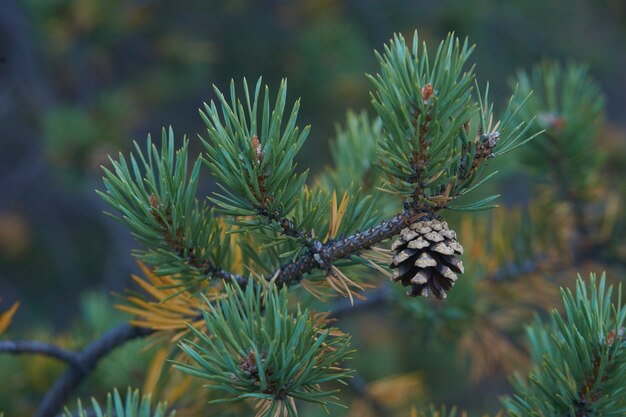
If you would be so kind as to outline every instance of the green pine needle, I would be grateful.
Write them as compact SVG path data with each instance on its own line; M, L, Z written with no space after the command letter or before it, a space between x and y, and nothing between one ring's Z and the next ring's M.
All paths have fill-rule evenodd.
M175 417L175 411L167 412L167 403L158 403L154 409L151 409L151 395L146 395L140 396L139 390L132 390L129 386L125 399L122 398L117 389L107 395L106 405L103 407L92 397L91 404L92 412L85 408L79 399L77 403L77 411L75 415L66 408L63 417L86 417L90 416L101 417Z
M212 210L205 204L200 204L196 196L201 164L199 157L190 168L188 161L188 140L184 139L181 147L176 150L174 134L171 128L167 131L163 130L161 148L157 148L148 136L145 152L135 142L135 153L131 153L128 159L120 154L117 161L111 158L112 169L104 168L104 179L105 191L97 193L119 213L110 215L129 228L133 235L143 248L134 252L135 256L154 268L157 275L174 275L185 289L195 292L199 282L210 277L210 265L227 261L232 256L228 254L229 242L228 237L222 238L222 226Z
M521 151L522 161L539 180L551 184L559 190L564 198L574 197L584 200L599 180L598 173L604 155L596 142L603 122L604 97L601 93L598 85L591 78L586 66L570 64L565 66L552 62L542 62L534 67L530 73L522 71L518 72L515 89L520 92L514 99L521 108L519 112L511 115L512 125L533 119L530 132L539 136ZM532 94L521 107L522 98L529 95L532 90Z
M620 287L616 301L611 287L607 287L604 275L598 280L593 273L587 283L579 276L574 295L569 289L561 290L564 304L564 318L556 310L552 313L550 322L546 324L538 317L535 324L527 329L533 365L527 381L517 375L514 381L515 395L504 400L510 417L592 416L617 417L626 415L626 338L624 332L626 308L622 303Z
M215 306L208 304L204 315L206 329L200 330L190 327L194 337L178 344L191 363L176 362L175 367L186 373L207 380L209 389L224 392L218 403L252 398L259 402L259 407L267 407L267 412L263 416L271 416L279 409L286 410L288 416L297 416L294 399L326 405L340 405L335 396L338 390L324 388L327 382L336 381L341 382L352 372L339 366L351 352L348 337L325 325L307 310L301 310L299 305L294 312L288 311L287 290L278 291L273 285L263 291L250 280L244 293L239 286L227 286L226 297Z
M274 106L271 106L269 89L266 85L261 98L262 80L258 79L252 95L246 80L243 79L243 102L236 96L234 80L230 86L230 97L226 97L220 90L213 87L218 101L205 104L201 116L207 127L209 137L203 141L207 151L204 159L213 174L221 183L222 193L215 196L214 201L224 213L236 216L246 216L262 210L271 213L276 211L283 214L292 210L307 178L307 172L297 174L294 159L306 140L309 130L308 126L301 131L296 124L300 101L296 101L291 111L286 115L287 89L286 79L281 82Z

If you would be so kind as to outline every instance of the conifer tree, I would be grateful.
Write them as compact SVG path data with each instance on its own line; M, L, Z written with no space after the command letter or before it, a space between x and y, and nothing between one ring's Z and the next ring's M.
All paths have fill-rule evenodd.
M163 130L159 144L149 138L128 155L120 154L104 170L104 188L97 193L112 207L109 214L128 228L140 246L134 253L145 275L133 278L140 291L131 291L118 308L133 315L130 322L114 329L79 352L30 341L0 342L0 351L41 353L68 362L68 368L46 395L36 415L54 417L67 405L66 416L169 416L186 389L202 384L203 406L246 403L258 417L296 416L305 402L327 409L343 406L341 386L358 387L359 371L350 368L351 340L335 321L342 311L330 298L343 297L344 311L379 299L392 300L409 318L476 317L487 311L476 303L480 256L463 262L464 246L487 245L488 238L471 232L471 226L453 230L453 221L493 208L498 196L474 197L498 173L489 169L490 162L522 146L524 163L538 171L551 163L556 148L565 162L550 172L564 199L570 199L581 236L590 229L582 205L591 192L601 157L590 143L603 104L581 68L536 70L530 78L522 74L507 104L500 109L490 101L488 85L478 84L471 61L473 46L451 34L434 50L428 48L415 33L411 42L396 34L376 57L381 68L369 78L372 83L371 101L377 117L350 113L331 146L334 165L313 178L295 162L311 128L298 125L299 100L291 104L284 79L274 95L262 82L232 81L226 93L214 87L214 98L199 111L208 131L199 138L203 153L190 156L190 139L177 139L172 128ZM510 417L589 416L619 416L626 412L624 333L625 310L620 297L613 300L604 280L592 276L588 283L579 278L575 295L564 289L565 319L554 311L547 326L540 319L528 330L533 366L528 379L516 377L514 396L504 401ZM125 399L115 389L103 407L95 398L87 409L80 401L75 414L68 399L101 358L126 341L147 336L159 345L144 394L129 389ZM166 374L172 385L170 408L163 401L152 409L149 396L160 374ZM515 239L525 233L519 223L495 224L509 252L521 253ZM217 183L218 191L208 196L198 196L199 181L210 175ZM607 242L596 239L590 245L569 248L577 254L599 254ZM433 408L422 415L455 416L456 408ZM390 280L410 297L398 297L384 285ZM417 298L432 295L443 307L436 309ZM327 311L312 311L308 295L317 298ZM17 305L0 318L0 331L9 323ZM386 415L384 407L372 400L379 414ZM546 91L531 92L543 81ZM578 169L584 154L590 163Z

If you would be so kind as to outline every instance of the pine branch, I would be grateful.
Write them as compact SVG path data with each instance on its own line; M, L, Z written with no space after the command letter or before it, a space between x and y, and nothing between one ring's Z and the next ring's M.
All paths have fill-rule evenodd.
M99 361L109 355L112 351L128 342L151 335L156 330L135 326L125 323L110 330L79 352L66 350L58 346L37 341L0 341L0 351L12 354L40 354L60 359L69 365L68 369L62 374L48 391L42 401L35 417L53 417L58 415L73 393L94 369ZM385 303L392 297L388 287L383 287L371 292L367 301L358 302L353 306L349 306L345 303L340 303L332 309L331 317L337 317L359 312L366 308L371 308ZM358 383L353 388L358 393L362 384ZM237 283L245 278L237 276Z
M479 186L494 175L481 176L482 162L488 158L503 154L524 142L525 124L510 125L509 107L502 122L491 129L492 111L487 99L474 100L473 69L463 69L472 50L467 41L462 43L451 35L441 45L431 66L426 52L418 47L417 35L411 49L399 35L379 58L382 74L372 78L378 92L373 95L374 105L385 129L381 162L390 179L387 189L409 200L403 212L375 226L361 204L348 203L356 194L346 194L340 218L346 211L355 215L339 230L335 192L331 205L331 219L325 239L317 241L313 232L321 198L311 208L301 204L307 173L296 174L295 156L306 140L308 127L300 131L296 124L299 101L286 116L286 82L281 83L273 111L267 87L260 102L262 86L260 79L252 93L244 81L244 101L237 100L232 82L229 100L216 88L217 102L206 106L202 116L208 127L207 152L188 169L188 140L175 152L173 131L163 132L163 142L160 152L149 140L146 153L140 149L127 160L122 155L105 174L106 191L100 195L121 214L116 218L129 227L145 249L136 254L160 274L176 277L182 287L195 293L200 281L215 279L232 280L242 289L256 281L223 269L243 262L231 254L229 223L214 215L215 211L195 199L201 162L207 163L223 191L210 199L222 213L242 220L249 230L270 225L276 234L296 239L302 247L295 247L291 241L287 252L267 252L274 258L261 268L264 274L276 267L275 259L290 259L263 278L280 288L298 284L305 275L319 269L328 278L337 273L334 262L353 257L398 234L406 227L442 208L473 210L488 208L494 196L462 206L449 206L450 202ZM127 341L151 334L156 330L125 324L108 332L81 351L48 392L40 405L37 417L52 417L66 402L68 397L104 356ZM211 338L206 337L203 352L230 350L213 348L223 341L216 334L239 328L216 314L213 328L207 324ZM290 391L281 383L259 398L269 401L268 407L293 407L284 401L289 396L302 399L302 392ZM324 366L307 368L307 381L300 381L300 387L316 386L321 368L329 369L343 359L326 357L339 352L332 349L319 357ZM276 313L271 307L261 314L260 294L249 287L246 292L248 309L256 315ZM227 380L231 374L225 363L197 361L212 379L218 369ZM364 380L358 374L353 383L356 392L369 397ZM386 302L391 295L382 291L367 307ZM317 331L299 309L298 318L309 332ZM244 399L257 389L256 385L239 390L238 395ZM227 338L241 352L249 341ZM373 399L372 406L380 416L390 414ZM237 299L226 298L232 311L238 310ZM286 375L298 368L288 363L283 369ZM259 334L259 346L267 344L267 334ZM303 332L303 353L311 337ZM262 369L261 353L255 351L257 366ZM340 370L333 378L343 378L349 371ZM506 141L500 141L497 151L493 152L501 132ZM193 357L196 347L182 348ZM197 376L194 367L180 365ZM309 399L317 401L316 395L308 393ZM284 321L285 328L291 328L292 322ZM269 386L262 376L260 386ZM345 236L356 228L364 230ZM288 311L285 297L281 306ZM242 318L238 324L251 323Z
M293 221L286 217L281 216L280 211L275 211L271 212L265 207L258 210L258 214L266 218L269 222L274 222L279 225L284 235L301 240L302 239L310 243L312 239L311 235L303 230L297 227Z
M236 274L227 271L215 265L208 259L200 260L195 254L199 252L198 248L193 247L185 249L184 238L179 231L173 236L170 230L173 225L170 213L163 219L158 215L156 211L159 207L159 203L154 195L151 195L150 200L151 207L151 212L155 220L160 227L160 231L163 241L176 256L189 265L202 271L204 275L220 279L227 280L234 279L239 285L243 286L247 283L247 279Z
M55 345L37 341L25 340L9 340L7 341L0 341L0 352L5 352L16 355L21 354L38 354L57 359L75 367L80 368L81 366L78 353L70 350L67 350Z
M417 207L410 207L401 214L395 216L379 225L343 238L329 240L312 248L309 252L300 256L291 262L281 265L272 275L267 277L268 281L274 279L278 287L291 285L300 281L304 275L318 269L324 271L328 270L334 261L356 254L400 233L403 228L425 215L425 209Z
M75 354L77 360L62 374L48 391L42 401L34 417L53 417L57 415L75 390L88 375L92 372L99 361L106 356L116 348L132 340L150 335L154 330L140 327L136 327L126 323L118 326L109 331L93 342L80 352Z
M424 214L422 209L410 207L401 214L395 216L379 225L343 238L329 240L292 261L283 265L271 276L266 277L268 281L275 277L275 281L278 287L287 286L298 283L305 274L317 269L326 269L336 260L346 258L370 247L399 233L401 229ZM59 377L43 399L38 411L36 417L54 417L66 402L72 393L95 367L99 360L108 355L111 351L129 341L150 335L154 330L140 327L136 327L129 324L123 324L106 333L82 351L76 354L77 360L72 362L66 372ZM247 278L220 269L219 277L225 279L234 279L243 289L247 282Z
M279 288L296 284L307 274L317 269L324 272L329 270L333 262L352 256L400 233L403 228L425 215L428 209L420 207L408 207L402 214L398 214L374 227L368 229L362 232L357 232L349 236L336 239L330 239L325 242L314 240L308 252L289 262L283 264L271 274L265 277L268 282L273 280ZM243 289L247 284L249 278L218 268L211 272L212 276L223 279L234 279Z
M148 393L142 395L138 389L132 389L128 387L125 395L121 395L119 391L115 389L107 394L106 400L100 403L92 397L90 408L85 408L79 398L75 414L66 408L65 411L61 417L175 417L175 411L168 409L167 402L159 402L153 405L151 400L152 394Z
M607 285L604 275L599 279L592 273L588 282L579 276L577 281L575 295L570 289L560 289L563 300L563 315L554 309L548 323L539 318L527 330L532 366L527 378L517 375L513 380L514 395L503 400L508 414L512 417L554 416L561 415L580 417L594 415L623 416L626 403L623 391L626 381L626 352L624 348L624 323L626 319L626 308L622 305L621 288L617 293L617 297L613 297L613 288Z

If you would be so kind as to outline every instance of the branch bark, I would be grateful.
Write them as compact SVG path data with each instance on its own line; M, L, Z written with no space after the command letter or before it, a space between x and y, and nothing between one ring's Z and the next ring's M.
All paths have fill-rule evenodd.
M106 333L86 347L83 351L74 354L77 356L77 363L72 363L48 391L42 401L34 417L53 417L57 415L68 400L71 395L81 383L91 372L100 360L116 348L134 339L141 338L154 333L154 330L145 328L136 327L126 323L114 328Z
M301 255L294 260L284 263L272 273L265 277L268 282L273 280L279 288L296 284L307 274L317 269L324 270L328 269L334 261L352 256L400 233L401 230L409 224L424 216L427 210L419 207L408 207L404 211L381 223L362 232L358 231L352 235L323 242L315 241L307 253ZM217 268L211 272L213 277L223 279L234 279L243 289L248 281L247 277Z
M267 277L268 281L274 279L279 287L292 285L299 282L305 274L309 273L316 269L324 269L329 267L334 261L345 258L371 247L399 233L407 225L424 215L424 210L411 207L392 218L362 232L357 232L351 236L330 240L293 260L280 266L273 274Z
M4 352L16 355L21 354L39 354L60 360L68 364L76 367L80 367L79 355L78 352L67 350L55 345L37 341L23 340L9 340L7 341L0 341L0 352Z

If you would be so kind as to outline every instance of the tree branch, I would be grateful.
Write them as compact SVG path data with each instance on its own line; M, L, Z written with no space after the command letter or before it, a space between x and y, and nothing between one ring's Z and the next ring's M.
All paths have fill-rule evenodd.
M401 214L395 216L377 226L368 229L362 232L357 232L350 236L337 239L332 239L316 247L292 261L282 265L272 274L267 277L268 281L274 279L279 287L291 285L300 281L304 275L316 269L326 269L336 260L342 259L367 249L399 233L406 225L415 221L424 215L425 209L409 207Z
M147 328L138 327L125 323L110 330L79 352L69 351L57 346L36 341L0 341L0 351L15 354L23 354L32 353L45 355L59 359L67 363L69 367L57 380L47 392L40 405L35 417L55 417L67 402L72 394L82 382L95 368L98 362L109 354L116 348L130 341L153 334L155 330ZM386 303L392 296L388 287L382 287L369 293L369 298L365 301L359 301L353 306L340 302L333 310L331 317L337 317L342 316ZM353 388L357 394L363 395L363 381L357 379ZM388 415L379 413L378 408L369 397L364 397L381 416Z
M403 228L425 215L427 209L419 207L408 207L403 212L386 221L381 222L378 226L372 227L362 232L358 231L352 235L336 239L331 239L323 243L314 239L308 252L289 262L283 264L272 273L265 277L268 282L273 280L279 288L296 284L307 274L317 269L327 270L333 262L352 256L400 233ZM242 276L219 268L206 272L216 278L229 280L233 279L244 289L248 281L247 276Z
M76 352L64 349L58 346L38 341L22 340L9 340L7 341L0 341L0 352L4 352L16 355L21 354L39 354L60 360L68 364L76 367L80 367L79 354Z
M91 372L100 360L116 348L131 340L144 337L153 333L152 329L136 327L126 323L114 328L103 335L98 339L87 346L84 350L77 354L77 363L72 363L68 369L62 374L48 391L42 401L34 417L54 417L58 413L74 391L80 384Z
M309 241L313 238L303 230L297 227L293 221L286 217L282 217L278 211L273 212L269 212L268 208L260 208L257 210L259 215L265 218L270 222L274 222L281 228L282 234L297 239L301 239L307 241Z
M131 340L147 336L155 332L153 329L138 327L126 323L110 330L80 352L68 352L50 345L47 349L35 349L37 342L31 342L33 347L29 350L23 349L20 353L33 353L56 352L48 354L66 361L70 366L57 380L44 397L35 417L54 417L68 400L70 396L103 357L107 356L111 351ZM379 225L343 238L330 240L311 249L291 262L283 264L272 276L267 276L268 281L276 276L276 283L280 286L286 286L298 283L305 274L317 269L324 269L337 260L353 255L397 234L408 224L424 215L424 211L416 208L407 208L403 213L383 222ZM379 289L378 293L374 291L370 300L358 304L356 308L375 305L386 302L390 296L388 289ZM212 275L224 279L235 279L238 284L244 287L247 283L247 278L216 268ZM337 317L348 312L347 306L339 305L333 316ZM13 353L17 353L17 348L11 348ZM19 342L7 342L6 347L10 344ZM7 347L3 350L7 352L11 349Z

